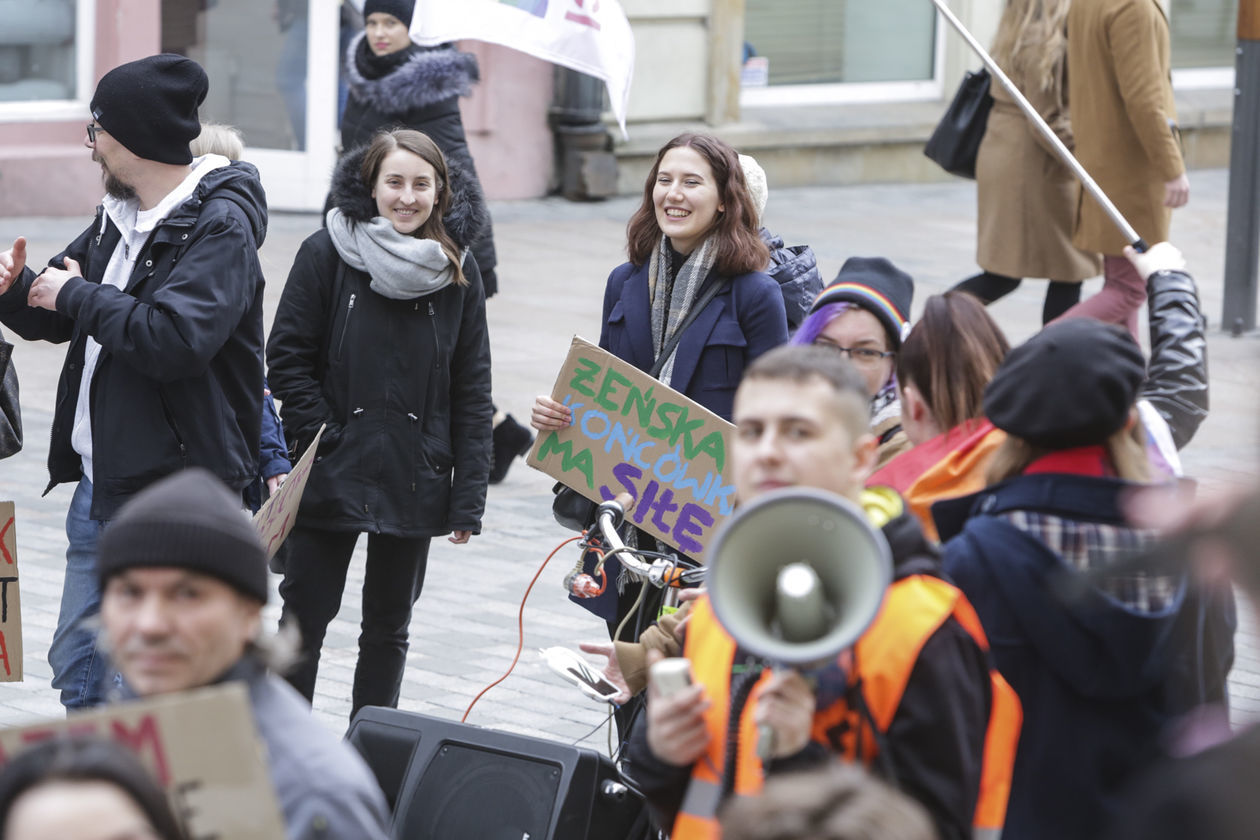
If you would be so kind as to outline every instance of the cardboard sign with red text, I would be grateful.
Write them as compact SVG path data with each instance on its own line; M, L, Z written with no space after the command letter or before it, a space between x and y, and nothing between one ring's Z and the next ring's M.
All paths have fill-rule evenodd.
M22 636L21 615L16 542L15 502L0 502L0 682L13 682L23 680Z
M729 446L735 427L703 407L599 347L575 336L550 396L572 408L575 420L569 428L540 434L527 457L528 463L597 503L629 491L636 503L626 520L695 559L702 559L708 542L735 508L735 489L730 479Z
M239 682L112 705L60 719L0 730L0 766L32 744L65 734L90 735L112 738L135 752L169 796L189 838L228 840L284 840L284 824L250 708L245 685Z
M322 425L312 442L275 493L266 501L252 520L266 548L268 561L273 557L294 526L302 495L314 463L319 441L326 426Z

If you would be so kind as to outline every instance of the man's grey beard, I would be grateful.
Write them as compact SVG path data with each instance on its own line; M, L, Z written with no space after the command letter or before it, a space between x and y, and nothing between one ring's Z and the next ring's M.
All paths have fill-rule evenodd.
M122 201L126 201L135 198L137 195L135 190L132 186L121 181L111 173L106 172L104 180L107 194L116 199Z
M104 161L94 150L92 160L101 166L105 189L108 195L120 201L127 201L136 197L136 192L133 186L121 181L109 170Z

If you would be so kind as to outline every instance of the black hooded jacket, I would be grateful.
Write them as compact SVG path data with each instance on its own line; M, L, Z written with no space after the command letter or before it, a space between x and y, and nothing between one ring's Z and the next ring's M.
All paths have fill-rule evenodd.
M83 276L70 278L58 293L55 312L26 306L27 293L37 274L28 266L0 299L0 320L25 339L70 343L58 386L48 462L51 486L80 479L82 460L70 443L88 335L102 345L90 391L94 474L91 518L108 520L128 498L156 480L184 467L204 466L237 491L256 477L263 394L263 276L256 252L266 233L267 203L255 167L241 161L206 173L189 199L173 211L149 236L122 291L101 281L122 235L101 207L92 225L48 263L62 268L65 256L78 262Z
M372 56L368 48L364 34L360 33L349 45L345 58L348 97L341 123L341 146L345 154L369 143L378 131L400 127L422 131L437 144L450 164L466 173L471 188L480 188L460 115L459 98L470 94L472 85L480 79L475 56L457 50L451 45L424 47L413 45L403 52L381 57ZM482 229L471 245L482 275L487 298L497 292L495 269L497 262L489 213L485 211ZM369 67L385 74L373 79Z
M469 285L450 284L430 294L406 300L389 299L370 289L371 277L343 262L327 230L321 228L302 244L286 282L267 346L270 386L280 402L285 433L297 455L305 450L322 424L328 424L300 506L298 522L310 528L390 534L403 537L439 536L455 530L480 531L489 471L491 424L490 357L483 287L475 259L467 255L462 266ZM367 222L379 213L359 171L366 149L345 156L334 174L331 199L351 223ZM450 169L452 204L443 222L460 249L468 248L487 216L479 190L470 189L463 172Z

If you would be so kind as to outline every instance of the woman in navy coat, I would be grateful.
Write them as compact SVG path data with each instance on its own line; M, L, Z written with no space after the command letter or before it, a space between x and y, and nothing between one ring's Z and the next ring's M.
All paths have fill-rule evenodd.
M729 422L732 413L734 394L747 366L759 355L787 341L788 331L783 295L776 281L761 271L769 265L768 249L758 234L758 218L736 151L723 141L707 135L682 134L661 148L644 187L642 203L627 225L629 261L615 268L608 279L604 297L600 346L643 371L656 373L658 379ZM608 586L610 597L578 601L607 620L612 637L618 638L618 628L628 621L642 584L624 580L619 587ZM536 398L530 423L541 432L562 428L573 422L570 409L545 395ZM645 533L627 533L628 542L647 548L656 548ZM624 733L635 707L628 705L618 711L618 726ZM640 616L655 615L657 598L649 597L640 604ZM681 328L681 338L670 352L663 352ZM614 557L604 569L615 576Z
M644 188L643 201L627 226L629 261L615 268L608 279L604 297L600 346L647 373L655 367L671 335L683 325L682 337L663 363L658 379L721 417L730 420L735 390L747 365L759 355L787 340L787 322L782 295L776 282L760 270L768 265L768 252L758 233L757 217L735 149L713 136L683 133L661 148ZM569 409L547 396L538 396L530 420L535 429L547 431L568 426L572 419Z

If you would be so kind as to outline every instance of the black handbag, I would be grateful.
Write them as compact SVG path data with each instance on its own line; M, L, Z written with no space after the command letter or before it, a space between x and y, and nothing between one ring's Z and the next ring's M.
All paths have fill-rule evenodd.
M974 179L977 153L985 132L988 116L993 103L990 93L991 76L986 68L975 72L967 72L955 95L925 146L923 153L949 173L957 176Z
M558 523L571 530L582 532L594 522L598 505L577 491L558 481L553 487L553 515ZM700 313L721 290L724 284L719 280L709 283L694 302L685 319L665 343L657 360L649 372L649 376L657 378L685 331Z

